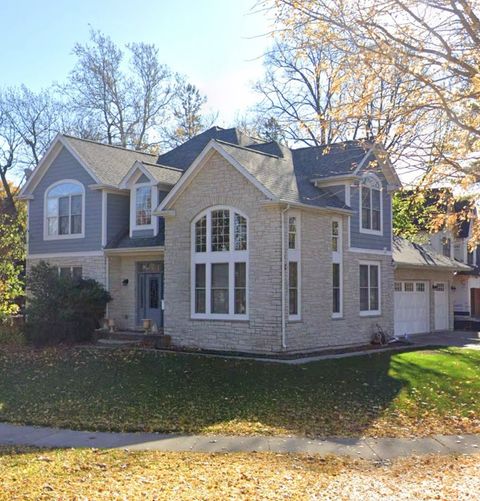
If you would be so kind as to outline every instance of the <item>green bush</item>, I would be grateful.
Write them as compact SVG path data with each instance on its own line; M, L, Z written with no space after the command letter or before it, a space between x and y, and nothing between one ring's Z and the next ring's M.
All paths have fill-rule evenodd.
M110 294L96 280L59 276L56 267L52 267L43 261L31 268L28 278L28 302L26 312L26 327L25 331L27 342L38 346L50 344L82 342L91 340L95 331L104 315L106 306L111 299Z
M0 346L21 346L25 344L23 317L19 316L12 316L2 320L0 320Z

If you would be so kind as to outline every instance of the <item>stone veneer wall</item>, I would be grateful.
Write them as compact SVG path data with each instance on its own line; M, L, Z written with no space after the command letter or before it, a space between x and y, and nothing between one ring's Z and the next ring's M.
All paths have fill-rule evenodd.
M446 271L415 269L401 268L396 268L394 275L396 281L410 280L423 281L427 281L430 293L430 330L434 332L434 320L435 316L434 297L434 291L432 288L433 282L445 282L447 285L449 301L449 329L454 330L454 316L453 312L454 302L454 295L451 287L453 284L453 273Z
M267 208L261 203L266 199L259 191L219 155L214 154L207 165L197 175L192 184L174 203L175 215L166 217L165 260L165 333L171 335L174 344L207 349L259 352L282 352L281 341L281 212L279 208ZM302 317L300 321L288 322L286 328L287 351L306 351L329 347L365 344L370 341L375 323L393 333L393 268L391 255L348 252L348 226L346 217L343 224L344 266L343 271L344 295L344 318L332 320L331 233L331 216L314 210L301 210L302 291ZM249 321L191 320L191 221L203 210L214 205L227 205L243 211L249 218ZM359 316L359 260L378 261L381 267L381 315L374 317ZM286 286L286 312L288 312L288 291ZM287 228L288 217L284 217Z
M280 295L281 285L280 209L265 208L261 203L266 197L221 157L218 153L214 153L209 162L196 176L192 184L175 202L175 216L166 218L165 255L165 333L172 336L172 342L178 345L208 349L260 352L279 352L281 345L280 331L281 319ZM215 205L226 205L239 209L249 217L248 230L249 262L248 280L249 284L249 321L191 320L191 221L203 210Z
M389 332L393 334L393 268L391 255L382 253L377 254L353 252L348 250L348 218L344 216L342 225L343 263L343 318L332 318L332 278L331 217L307 209L301 213L301 320L287 323L287 351L311 350L352 345L369 344L376 322ZM359 271L360 261L378 262L380 266L381 296L381 314L374 316L360 316Z
M106 286L106 275L105 256L87 256L83 257L79 256L72 256L68 257L64 256L65 257L58 257L40 258L30 257L26 259L27 276L31 267L36 265L43 260L53 266L64 267L70 266L71 267L82 266L82 276L85 278L89 278L94 279Z

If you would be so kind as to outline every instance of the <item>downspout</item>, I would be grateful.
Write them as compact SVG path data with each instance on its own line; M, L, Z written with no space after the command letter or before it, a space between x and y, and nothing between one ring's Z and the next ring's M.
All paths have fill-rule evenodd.
M290 206L288 203L287 206L281 212L281 283L281 292L282 296L281 301L281 340L282 348L284 351L287 347L286 342L286 329L285 306L285 292L286 294L285 285L285 213L289 210Z

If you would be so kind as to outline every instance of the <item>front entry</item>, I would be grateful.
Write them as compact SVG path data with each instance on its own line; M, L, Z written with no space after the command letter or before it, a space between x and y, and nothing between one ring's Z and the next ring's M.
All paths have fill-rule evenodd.
M471 317L478 318L480 317L480 288L472 288L470 289L471 301Z
M144 319L150 319L159 328L163 327L163 301L164 297L163 262L144 262L142 263L137 263L137 324L141 326Z

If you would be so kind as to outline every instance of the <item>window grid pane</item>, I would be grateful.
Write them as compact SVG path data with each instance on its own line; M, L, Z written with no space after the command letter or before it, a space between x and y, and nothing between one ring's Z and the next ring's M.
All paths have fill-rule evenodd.
M206 313L206 264L196 264L195 269L195 313Z
M369 187L362 186L361 190L362 204L362 228L367 229L371 229L371 191Z
M293 261L289 262L289 315L298 315L298 263Z
M360 311L375 311L379 310L379 269L378 265L360 265ZM398 290L398 285L395 283L395 290ZM400 291L401 289L401 283L400 285Z
M212 238L212 251L215 252L230 251L230 210L216 210L211 212Z
M198 220L195 225L195 248L196 252L207 252L207 220L206 216L204 216Z
M239 214L235 213L234 220L234 232L235 250L240 251L247 250L247 223L245 218Z
M136 193L136 224L139 226L151 224L151 186L145 186L137 188Z
M333 221L332 224L332 251L337 253L338 249L339 227L339 225L338 221Z
M223 314L229 314L229 267L228 263L213 263L211 266L211 303L212 313Z
M296 217L289 217L288 238L288 248L291 249L296 249L296 238L297 228Z
M235 263L235 301L234 314L246 314L247 310L246 299L246 263Z
M333 310L332 308L333 313L340 313L340 266L337 262L332 265L332 275L333 297Z

